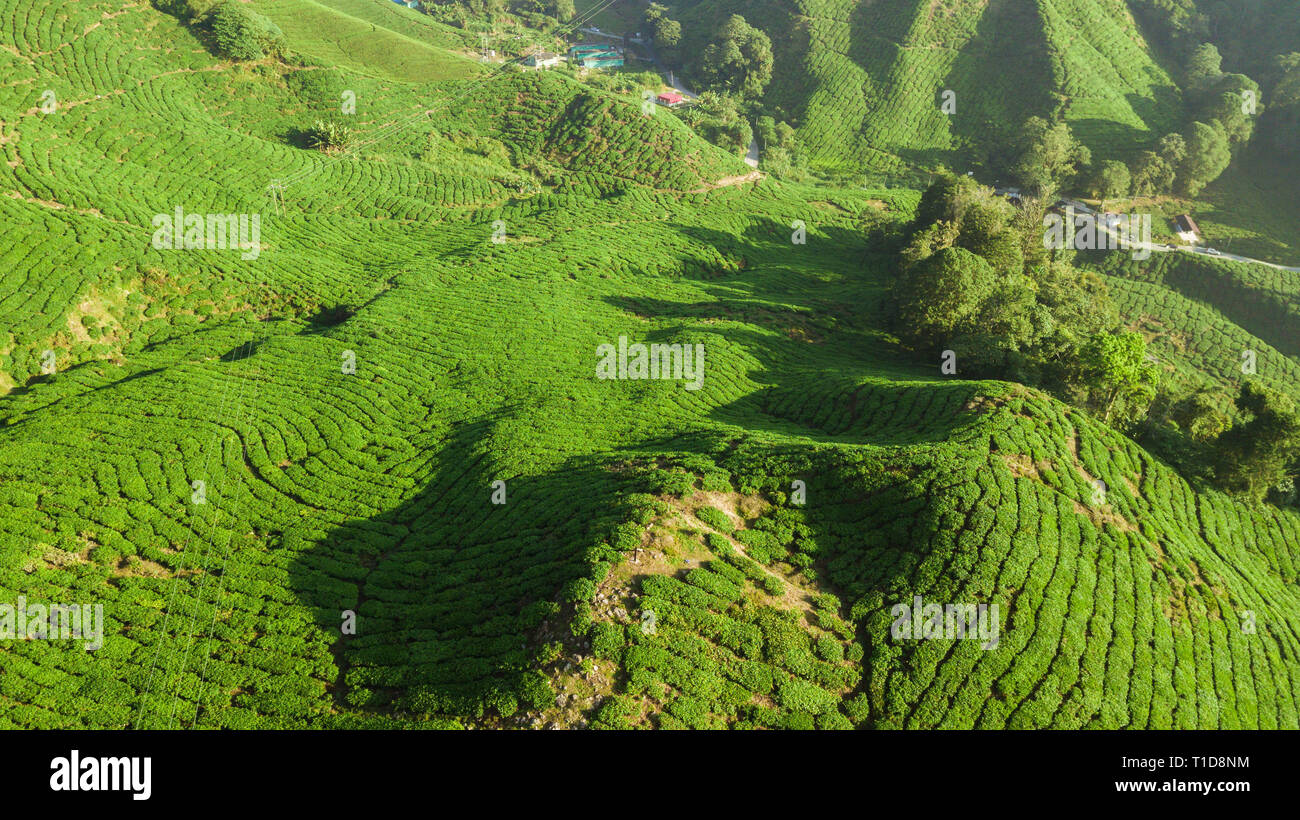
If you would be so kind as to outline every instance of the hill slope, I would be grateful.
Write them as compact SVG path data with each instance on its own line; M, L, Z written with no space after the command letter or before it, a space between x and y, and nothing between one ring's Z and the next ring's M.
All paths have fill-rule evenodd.
M146 5L104 0L65 7L1 0L2 123L0 327L0 599L103 605L105 644L89 653L76 641L12 640L0 655L0 725L11 727L582 726L814 726L1297 727L1300 516L1200 493L1126 438L1047 397L1013 384L955 379L907 355L882 328L893 264L865 242L870 228L910 218L916 193L799 187L760 177L668 116L642 117L637 97L609 95L546 72L408 82L309 59L234 64L213 58L189 31ZM998 605L998 645L894 637L891 608L919 596L929 603ZM598 379L599 350L620 341L705 346L703 381ZM183 211L261 216L256 248L214 250L155 247L155 217ZM336 110L340 89L357 91L357 147L329 155L296 147L297 131ZM1261 311L1206 329L1207 344L1272 343L1295 358L1261 295ZM1174 272L1145 284L1193 301L1201 296ZM1242 279L1235 286L1265 295L1283 285ZM61 102L48 114L39 105L46 88Z
M724 16L737 12L773 37L777 69L764 101L792 116L815 163L828 168L872 167L891 171L910 164L965 163L985 157L992 147L1005 142L1029 116L1051 117L1059 109L1085 144L1108 155L1134 153L1179 125L1182 110L1179 90L1148 45L1123 3L1080 0L897 0L870 3L845 0L746 3L704 0L677 4L688 33L684 53L697 53ZM955 113L944 112L945 91L954 92Z

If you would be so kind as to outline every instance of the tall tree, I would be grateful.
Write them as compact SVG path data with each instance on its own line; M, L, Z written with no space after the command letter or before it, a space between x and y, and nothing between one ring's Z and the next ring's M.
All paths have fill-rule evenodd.
M1134 161L1131 173L1131 193L1135 196L1152 196L1169 193L1173 190L1176 179L1176 167L1153 151L1142 151Z
M1300 456L1300 420L1291 401L1283 395L1262 387L1253 381L1247 381L1242 387L1236 402L1237 409L1248 419L1218 437L1220 452L1218 475L1218 483L1226 489L1255 500L1262 500L1270 489L1283 481Z
M1125 427L1141 419L1156 396L1157 373L1151 363L1146 361L1146 342L1138 333L1127 331L1118 333L1098 333L1079 349L1079 368L1084 387L1088 390L1091 402L1100 412L1104 421Z
M1178 183L1181 191L1190 196L1196 196L1206 186L1215 180L1227 168L1231 161L1230 145L1227 135L1220 124L1216 121L1210 124L1194 122L1186 135L1187 153L1179 170Z
M982 304L996 289L1000 281L998 275L984 259L963 248L945 247L905 271L898 284L897 294L903 333L929 347L940 347L949 341L948 337L967 320L978 312Z
M1068 126L1063 120L1053 124L1039 117L1029 117L1017 137L1017 157L1010 171L1021 184L1042 198L1047 198L1075 175L1080 168L1091 163L1091 152L1074 138Z
M741 15L732 15L715 33L714 41L706 47L700 59L699 68L707 83L713 88L735 92L748 99L759 98L772 77L774 58L770 38L762 31L748 24Z
M1103 210L1106 200L1127 196L1130 192L1132 185L1132 178L1128 168L1124 163L1114 160L1105 160L1096 169L1090 186L1095 196L1102 200Z
M1222 73L1222 59L1217 47L1209 43L1204 43L1197 47L1192 53L1188 61L1187 75L1188 83L1193 87L1204 87L1216 81Z

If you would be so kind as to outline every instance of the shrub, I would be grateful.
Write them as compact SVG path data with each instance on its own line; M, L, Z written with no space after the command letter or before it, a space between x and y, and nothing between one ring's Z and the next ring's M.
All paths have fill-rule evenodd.
M352 130L348 127L332 121L317 120L305 133L305 139L310 147L327 152L331 152L346 149L352 142L353 137Z
M618 694L607 698L601 705L591 725L596 729L626 730L632 728L631 719L639 713L639 707L635 700L626 695Z
M590 578L580 577L573 579L566 583L563 596L564 600L571 603L588 602L596 596L596 585Z
M625 638L624 627L618 624L600 622L593 624L590 634L592 653L600 657L616 661L620 659L622 650L626 642Z
M834 695L806 681L798 679L791 679L780 684L778 691L778 700L782 706L793 711L804 712L815 715L834 710L837 699Z
M697 518L716 530L723 533L730 533L734 531L734 526L728 516L720 510L714 507L706 506L697 510L695 514Z
M785 590L783 582L775 576L771 575L767 575L760 581L763 588L769 595L778 596L783 595Z
M277 53L284 47L284 38L282 30L266 17L250 10L234 0L226 0L212 9L205 21L219 53L231 59L243 61L262 59L269 53Z
M541 710L554 703L555 693L546 677L539 672L531 671L523 675L519 687L519 697L528 707L534 710Z

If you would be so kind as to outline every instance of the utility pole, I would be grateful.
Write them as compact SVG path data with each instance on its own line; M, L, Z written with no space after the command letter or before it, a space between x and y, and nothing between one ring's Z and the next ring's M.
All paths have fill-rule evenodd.
M281 179L276 178L272 180L267 187L267 193L269 193L275 206L278 215L283 216L284 210L283 192L286 187Z

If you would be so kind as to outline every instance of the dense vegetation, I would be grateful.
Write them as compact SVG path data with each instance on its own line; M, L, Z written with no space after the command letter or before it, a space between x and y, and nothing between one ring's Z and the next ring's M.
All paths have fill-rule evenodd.
M641 106L645 84L483 64L473 4L457 22L382 0L254 0L229 26L219 4L0 1L0 225L0 599L104 604L105 645L92 653L69 641L13 640L0 645L0 727L866 727L1300 727L1300 516L1282 489L1296 461L1296 279L1282 270L1169 253L1140 264L1121 254L1048 253L1035 204L1019 209L962 176L914 189L828 185L758 174L694 129L751 127L792 166L946 160L969 124L935 132L928 82L963 62L958 103L1015 108L1003 145L1052 155L1062 181L1109 157L1107 126L1084 113L1125 99L1099 90L1059 118L994 69L993 51L1008 33L951 13L913 31L913 4L806 3L807 20L782 32L768 25L790 3L732 3L704 27L705 3L669 6L686 55L702 54L733 12L745 15L717 41L762 61L764 32L775 65L767 85L726 58L697 121ZM1076 64L1109 38L1152 145L1182 126L1160 69L1105 5L1052 0L1053 44L1083 38L1068 54L1027 48L1025 59ZM596 379L596 350L619 339L707 345L704 385ZM999 605L1001 641L901 640L891 635L891 606L914 598ZM180 207L190 214L260 214L258 253L155 247L153 220ZM838 120L824 88L791 106L807 77L834 77L867 93ZM926 44L973 42L972 49L879 49L852 30ZM793 31L816 43L805 70L781 72ZM560 4L501 12L565 16ZM1019 27L1016 1L990 11Z

